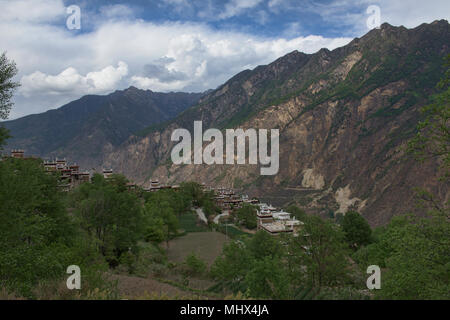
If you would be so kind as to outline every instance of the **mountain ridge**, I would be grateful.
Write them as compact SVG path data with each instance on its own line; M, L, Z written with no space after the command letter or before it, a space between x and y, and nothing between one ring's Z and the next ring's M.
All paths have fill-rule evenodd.
M196 103L204 93L184 93L180 92L160 93L131 87L124 90L119 90L107 95L90 95L84 96L61 107L44 113L32 115L2 123L10 132L13 137L7 141L6 148L18 148L23 149L32 154L46 158L53 157L67 157L83 166L88 168L101 166L104 153L125 141L132 134L152 124L161 122L172 118L190 106Z
M312 212L324 215L354 209L360 211L374 225L384 224L395 214L414 209L412 192L408 185L427 188L447 200L449 192L431 181L437 177L437 164L430 162L420 166L412 160L405 158L404 147L421 118L419 110L427 102L442 74L442 58L449 53L450 34L448 21L442 20L412 29L385 24L343 47L331 51L324 49L310 55L294 51L270 64L241 72L202 98L197 105L187 109L174 119L166 123L164 128L156 128L143 137L132 137L104 158L106 163L139 183L148 184L152 177L168 183L195 180L212 185L234 187L280 205L295 203ZM178 128L192 129L194 120L203 120L204 128L280 128L280 173L274 177L262 177L258 175L258 166L183 165L177 167L170 162L170 152L174 144L170 140L171 132Z

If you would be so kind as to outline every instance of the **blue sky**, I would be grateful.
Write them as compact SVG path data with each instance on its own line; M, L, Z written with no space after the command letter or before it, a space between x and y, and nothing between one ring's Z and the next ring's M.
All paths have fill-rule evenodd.
M368 8L374 5L380 9L380 21L411 28L438 19L450 19L450 0L375 0L181 0L0 0L0 51L7 51L7 55L17 63L19 73L17 79L22 85L15 95L15 106L11 112L10 119L55 108L87 94L105 94L131 86L156 91L202 91L215 88L240 71L269 63L294 50L313 53L324 47L331 50L346 44L352 39L363 35L370 30ZM80 7L81 30L69 30L65 24L68 18L67 7L74 5Z
M352 20L346 23L342 20L330 19L325 13L334 7L334 15L359 15L367 9L368 5L363 2L356 2L352 5L343 5L332 0L305 0L301 1L277 0L245 0L235 1L213 0L168 0L164 1L148 0L123 1L117 0L99 0L95 1L77 0L64 0L66 6L75 4L81 7L83 11L93 14L100 15L108 9L125 5L124 13L128 12L134 18L158 23L173 22L190 22L206 24L215 30L236 30L267 37L282 37L293 38L300 35L316 34L328 37L347 36L356 36L365 27L364 23L358 27ZM93 26L86 20L87 26L83 31L90 32ZM378 4L375 0L370 4Z

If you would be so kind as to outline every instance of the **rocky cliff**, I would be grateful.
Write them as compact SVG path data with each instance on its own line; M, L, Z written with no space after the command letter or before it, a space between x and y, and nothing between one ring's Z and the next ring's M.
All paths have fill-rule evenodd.
M438 167L434 160L420 165L405 154L405 146L421 118L420 109L435 91L435 86L443 74L443 57L450 53L450 32L448 21L438 21L411 29L384 24L381 28L370 31L367 35L333 51L323 49L312 55L293 52L268 65L242 72L201 99L197 105L190 108L163 126L149 128L144 137L133 136L105 157L104 162L139 183L148 184L151 177L170 183L192 180L215 186L229 186L260 197L277 205L296 203L312 213L327 215L354 209L362 213L373 226L387 223L393 215L414 210L413 187L425 187L443 199L449 199L448 186L437 183ZM174 165L170 160L170 153L174 143L169 140L175 128L192 129L194 120L202 120L204 128L231 128L280 129L280 170L276 176L260 176L258 165Z

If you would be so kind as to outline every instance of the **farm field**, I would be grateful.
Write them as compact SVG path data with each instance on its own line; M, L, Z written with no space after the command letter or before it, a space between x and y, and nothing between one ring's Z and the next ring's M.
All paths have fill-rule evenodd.
M176 262L176 263L183 262L189 254L194 253L210 266L222 251L223 246L228 240L224 234L217 232L193 232L179 238L177 238L169 242L168 257L169 261Z

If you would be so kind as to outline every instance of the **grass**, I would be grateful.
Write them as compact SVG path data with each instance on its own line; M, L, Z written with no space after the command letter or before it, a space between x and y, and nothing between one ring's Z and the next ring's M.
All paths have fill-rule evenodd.
M252 236L252 234L245 232L239 229L234 226L230 226L226 227L225 225L220 225L216 227L218 231L224 234L225 234L229 235L227 236L233 239L237 239L243 236Z
M180 229L184 230L186 233L199 232L205 232L209 231L209 228L198 220L198 218L197 214L193 213L187 213L189 214L184 214L179 217Z
M227 241L226 236L218 232L198 232L196 233L190 233L185 236L175 239L169 242L168 257L169 261L179 263L184 261L189 254L195 253L197 257L203 260L209 265L211 265L217 257L221 254L223 246Z

